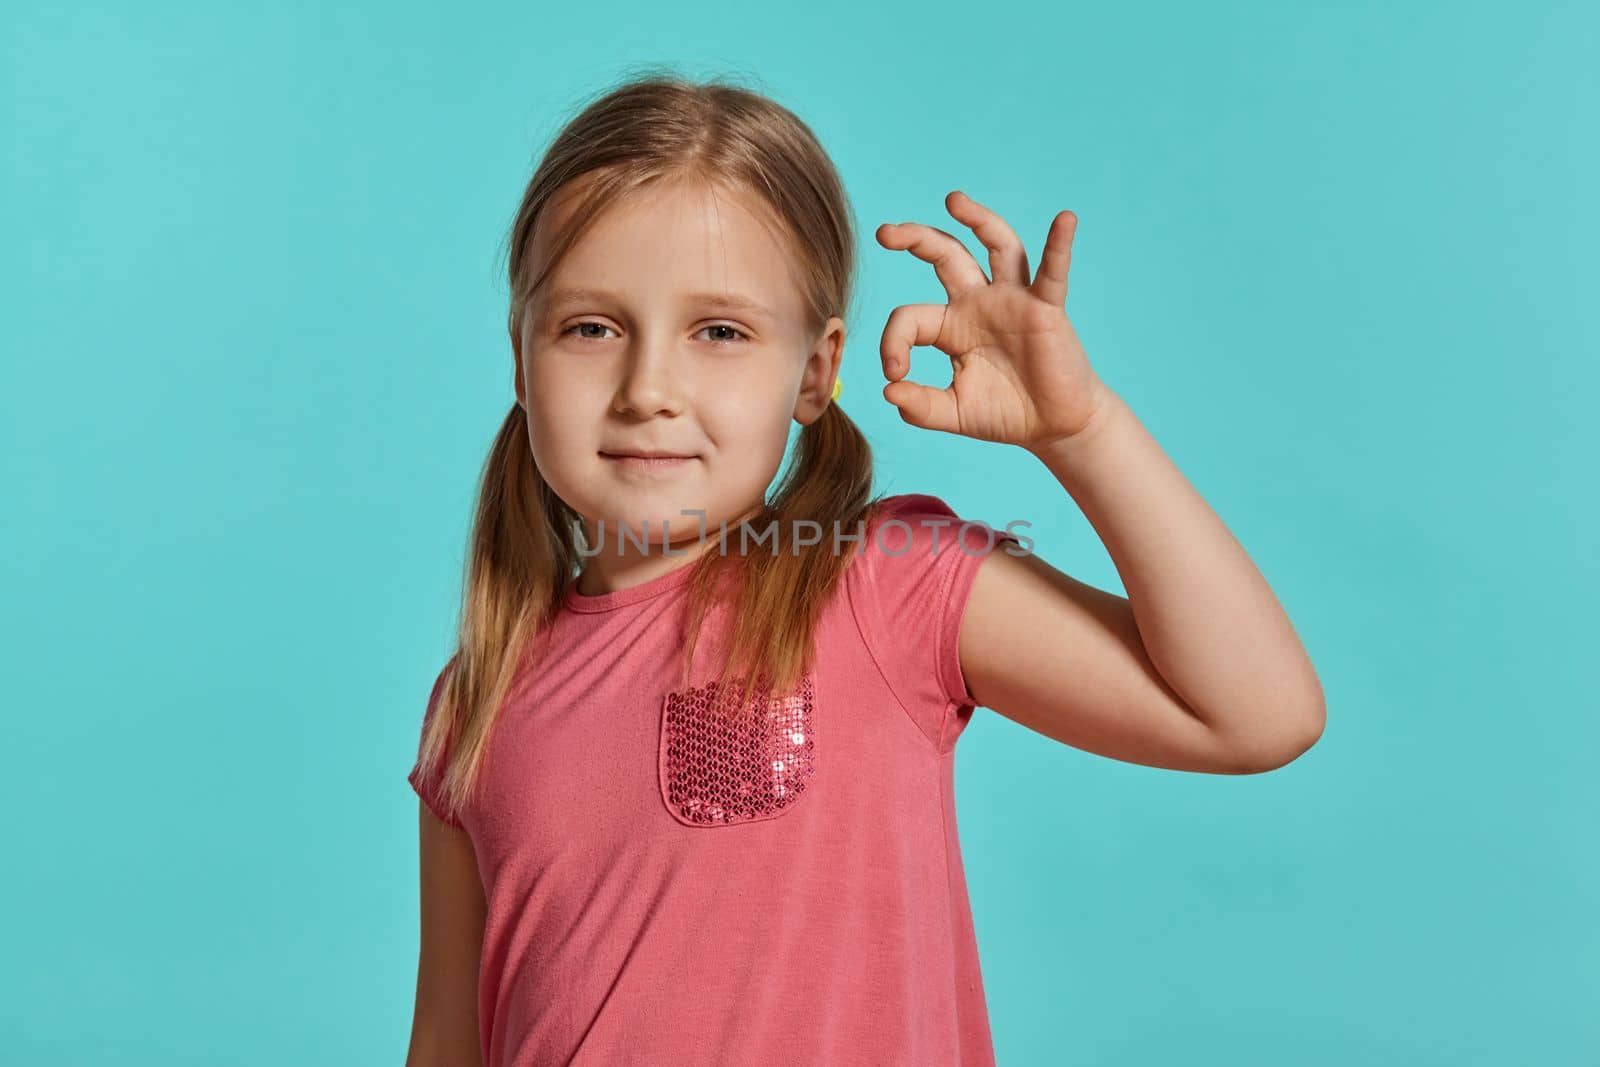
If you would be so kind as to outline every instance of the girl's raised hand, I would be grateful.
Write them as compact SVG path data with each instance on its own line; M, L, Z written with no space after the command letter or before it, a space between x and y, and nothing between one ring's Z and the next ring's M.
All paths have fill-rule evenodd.
M915 426L1035 449L1082 431L1109 393L1090 366L1064 308L1076 215L1064 210L1052 220L1039 271L1030 283L1026 249L1012 228L997 214L958 191L945 198L951 215L971 229L988 249L992 281L959 238L945 231L919 223L882 224L875 235L885 248L907 251L932 264L949 297L949 304L913 304L896 307L886 323L880 349L887 384L882 395L897 407L903 420ZM953 375L950 385L942 389L905 381L913 345L932 345L952 357Z

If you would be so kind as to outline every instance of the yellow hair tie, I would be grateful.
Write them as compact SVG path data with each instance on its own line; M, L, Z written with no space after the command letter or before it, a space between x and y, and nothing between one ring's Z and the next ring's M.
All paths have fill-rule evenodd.
M836 379L833 388L831 397L832 401L837 402L842 392L843 384L841 379Z

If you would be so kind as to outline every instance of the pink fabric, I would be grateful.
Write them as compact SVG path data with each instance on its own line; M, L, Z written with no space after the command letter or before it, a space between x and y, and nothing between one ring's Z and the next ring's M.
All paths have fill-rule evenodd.
M478 995L485 1067L653 1064L989 1065L995 1061L958 837L953 792L954 747L974 710L959 664L957 635L970 584L985 555L1012 537L983 523L971 523L957 546L962 520L937 496L892 495L822 616L811 682L809 777L775 814L746 821L693 825L669 809L662 760L665 705L677 677L687 566L634 587L594 597L570 592L550 634L552 649L540 668L520 675L497 724L480 787L459 822L474 843L488 905ZM694 681L715 675L727 610L720 607L706 622ZM412 767L411 784L437 814L436 785Z

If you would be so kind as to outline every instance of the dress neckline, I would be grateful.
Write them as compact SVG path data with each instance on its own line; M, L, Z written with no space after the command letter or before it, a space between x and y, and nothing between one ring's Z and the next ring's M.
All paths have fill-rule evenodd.
M688 582L695 570L698 559L687 559L680 565L665 573L639 583L606 593L587 595L578 592L576 578L569 583L563 597L564 605L575 612L600 612L627 606L663 594Z

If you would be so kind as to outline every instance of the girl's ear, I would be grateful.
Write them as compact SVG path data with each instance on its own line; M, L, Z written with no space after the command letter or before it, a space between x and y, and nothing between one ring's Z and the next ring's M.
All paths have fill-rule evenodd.
M833 387L839 372L846 333L843 320L835 315L829 319L808 356L804 369L793 416L801 425L809 425L820 417L832 400Z

